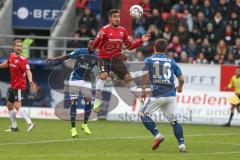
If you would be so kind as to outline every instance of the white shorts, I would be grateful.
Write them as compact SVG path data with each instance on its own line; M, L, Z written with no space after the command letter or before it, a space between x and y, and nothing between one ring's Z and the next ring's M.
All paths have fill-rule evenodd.
M151 114L155 112L156 111L160 110L169 121L175 121L177 117L177 112L176 97L157 97L159 98L154 97L150 97L150 98L146 100L141 111L144 114Z
M77 99L79 95L81 95L85 97L91 97L92 95L92 87L91 82L82 80L75 80L73 81L68 81L70 95L71 99Z

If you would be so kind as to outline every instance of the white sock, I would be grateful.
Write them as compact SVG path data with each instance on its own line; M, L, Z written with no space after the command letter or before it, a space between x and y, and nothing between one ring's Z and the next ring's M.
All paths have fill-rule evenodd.
M160 134L162 133L160 133L156 135L155 138L156 139L162 139L164 137Z
M12 128L17 128L16 116L16 112L14 108L13 110L9 110L9 115L11 122L12 127L11 125Z
M101 90L102 91L104 87L104 85L106 81L107 80L103 80L99 79L98 80L96 84L96 90Z
M27 114L26 111L21 108L20 107L19 112L21 115L26 121L28 125L32 123L32 122L30 118Z

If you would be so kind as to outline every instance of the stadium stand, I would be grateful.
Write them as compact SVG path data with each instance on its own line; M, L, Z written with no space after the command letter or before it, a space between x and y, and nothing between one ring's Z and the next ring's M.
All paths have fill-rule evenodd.
M186 56L193 63L197 63L199 57L207 57L203 62L218 64L238 64L239 53L233 52L233 47L238 36L240 36L240 0L218 0L220 1L206 0L202 1L198 0L192 0L188 1L182 0L178 1L172 0L166 1L144 0L138 4L142 4L145 9L145 17L141 20L134 20L132 25L134 36L137 37L141 36L144 32L152 29L153 27L154 39L159 38L164 38L170 41L168 55L174 57L177 62L187 63L190 61L182 60L182 58ZM151 50L142 49L145 56L152 52L152 47L147 47ZM148 45L152 45L151 41ZM151 23L155 21L155 24ZM206 48L206 43L208 47Z

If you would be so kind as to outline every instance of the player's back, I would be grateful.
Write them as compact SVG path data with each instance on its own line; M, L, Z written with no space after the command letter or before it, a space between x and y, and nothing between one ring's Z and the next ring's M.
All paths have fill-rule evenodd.
M149 78L151 82L152 94L152 96L157 97L163 97L172 96L176 96L176 90L174 82L175 76L179 77L182 74L180 69L176 63L173 59L169 58L164 54L156 54L152 56L145 59L145 66L144 70L148 71L149 74Z

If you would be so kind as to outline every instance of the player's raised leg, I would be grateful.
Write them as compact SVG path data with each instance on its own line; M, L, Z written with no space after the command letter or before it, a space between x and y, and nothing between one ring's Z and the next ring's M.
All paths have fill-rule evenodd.
M158 108L156 101L152 98L150 98L146 104L144 106L139 113L141 120L146 129L149 130L154 137L154 141L152 146L152 150L156 150L159 146L164 140L164 138L158 130L155 123L151 118L149 115L149 114L154 112L156 108L157 110Z
M110 63L109 61L105 59L101 59L100 61L99 59L99 70L100 68L99 78L96 84L96 89L94 105L93 108L95 113L96 112L98 113L100 110L101 102L101 98L102 92L104 88L104 86L108 76L108 72L110 71Z

